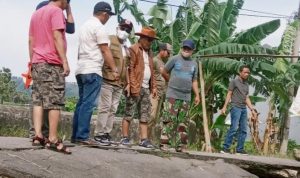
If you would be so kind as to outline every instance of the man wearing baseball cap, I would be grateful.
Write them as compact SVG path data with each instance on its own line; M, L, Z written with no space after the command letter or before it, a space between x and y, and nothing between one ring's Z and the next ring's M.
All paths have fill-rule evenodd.
M93 109L97 104L97 100L101 87L103 78L102 77L102 69L104 61L108 67L112 70L112 76L113 80L119 80L119 70L116 66L110 49L108 45L110 41L109 36L105 28L105 23L109 20L110 16L114 14L111 7L108 3L102 1L97 3L94 7L93 16L82 25L79 34L79 46L77 68L75 73L77 82L79 89L79 95L80 97L76 107L73 119L73 129L71 141L75 143L89 145L97 144L99 143L89 137L90 129L90 122L93 110Z
M120 80L116 81L113 77L113 72L105 62L102 70L103 78L103 82L101 88L100 96L99 100L98 117L94 133L95 133L94 139L102 145L110 145L112 141L111 140L110 132L112 131L115 114L117 110L123 90L128 83L126 73L127 75L127 70L129 58L129 51L126 42L133 28L132 22L126 19L122 19L116 29L116 35L110 35L110 48L112 52L113 58L120 74Z
M148 132L149 138L155 138L154 134L153 133L155 126L157 123L159 119L159 114L161 110L161 107L165 97L165 94L167 86L165 79L162 77L161 73L163 69L165 64L168 60L172 52L172 47L170 44L166 43L160 43L159 46L159 50L158 54L154 58L154 74L157 86L157 97L155 98L151 97L151 106L152 104L151 111L151 118L148 124Z
M169 81L166 95L166 99L164 105L164 109L162 117L163 127L161 133L161 146L160 144L162 150L168 150L169 146L175 147L175 150L179 152L185 151L188 141L187 120L188 122L187 114L191 97L191 90L193 90L195 97L194 101L195 105L198 105L200 101L197 78L198 78L198 68L197 63L193 61L191 57L195 48L195 43L191 40L188 39L183 41L181 50L179 54L171 58L166 64L163 70L162 74L165 79Z
M141 140L139 145L146 148L154 148L154 147L148 138L147 132L148 126L147 124L149 120L151 110L150 93L152 93L153 97L156 97L156 82L154 78L153 65L153 58L152 53L150 49L152 42L157 39L155 30L149 27L143 27L140 33L134 33L140 37L138 42L129 48L130 56L128 74L129 72L129 82L125 90L126 96L125 112L125 116L122 122L122 137L120 144L127 146L131 145L129 135L129 127L132 120L135 107L134 107L137 103L138 112L137 110L138 115L140 130L140 138Z
M73 34L75 32L75 28L74 19L72 13L70 4L70 0L67 0L67 3L68 5L66 9L66 33ZM43 7L49 4L50 1L48 0L47 1L43 1L38 4L36 8L36 10L38 10Z

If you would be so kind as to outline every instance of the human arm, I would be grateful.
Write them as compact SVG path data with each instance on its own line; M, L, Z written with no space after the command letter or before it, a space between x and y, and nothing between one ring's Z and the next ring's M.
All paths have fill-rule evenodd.
M173 58L171 58L165 65L163 69L161 70L161 74L165 80L166 81L168 82L170 77L169 75L174 66L175 62L175 59Z
M64 70L63 74L66 76L68 76L70 72L70 67L69 69L68 61L66 55L66 53L64 45L64 39L62 30L54 30L53 33L55 47L57 52L59 56L62 61L63 68Z
M192 85L192 89L195 95L194 104L197 105L200 103L200 99L198 85L198 81L197 80L193 80Z
M249 99L249 95L247 95L246 100L246 104L251 111L252 112L256 112L255 108L254 107L251 102L250 97Z
M66 22L66 32L70 34L73 34L75 31L74 16L73 18L71 7L69 3L68 6L66 10L66 17L67 15Z
M226 110L229 102L231 100L232 94L233 92L230 90L228 90L224 105L223 104L223 108L221 110L221 114L225 114L224 115L226 114Z
M130 48L129 47L129 51L130 57L128 71L129 77L130 93L131 94L136 95L139 93L135 90L137 87L138 83L136 79L135 70L135 65L137 58L137 56L134 51Z
M113 57L110 49L107 43L103 43L105 44L100 44L98 45L103 57L106 64L112 69L115 80L119 80L120 74L119 76L119 72L115 64L115 60L114 62Z

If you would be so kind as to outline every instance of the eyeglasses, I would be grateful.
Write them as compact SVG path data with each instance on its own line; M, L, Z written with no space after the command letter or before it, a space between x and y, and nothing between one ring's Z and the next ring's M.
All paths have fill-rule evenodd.
M122 31L126 31L129 35L131 33L131 29L123 27L120 27L121 32Z

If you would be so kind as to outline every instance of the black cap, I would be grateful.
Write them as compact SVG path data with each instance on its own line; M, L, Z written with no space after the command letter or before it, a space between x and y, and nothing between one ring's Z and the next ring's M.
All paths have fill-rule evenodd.
M37 6L36 9L37 10L49 4L49 1L44 1L40 2Z
M99 12L106 12L110 15L116 15L114 14L116 13L112 12L112 8L111 8L110 4L109 4L105 2L101 1L102 2L98 2L94 7L94 14L98 13Z
M122 19L119 24L119 26L125 28L125 31L129 33L132 31L133 27L133 25L131 21L127 19Z

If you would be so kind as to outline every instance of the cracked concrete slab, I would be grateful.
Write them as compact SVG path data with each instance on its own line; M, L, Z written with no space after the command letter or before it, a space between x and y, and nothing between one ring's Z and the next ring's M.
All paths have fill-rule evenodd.
M106 150L95 148L90 148L79 146L71 148L73 152L72 155L66 155L45 149L33 149L14 151L12 144L14 139L10 139L9 144L4 147L13 149L0 150L0 176L15 177L88 177L132 178L162 178L166 177L179 178L187 177L192 178L207 177L214 178L251 177L255 178L256 176L234 165L228 164L221 160L211 161L204 161L193 159L184 159L176 157L171 157L166 154L164 157L157 156L149 154L143 154L133 150L119 149L121 150ZM24 143L23 147L31 148L30 143L27 138L19 143ZM6 144L2 141L9 138L0 138L0 149ZM16 139L15 142L21 141Z

